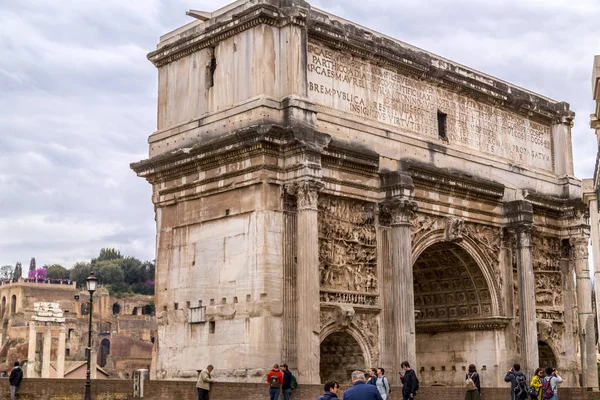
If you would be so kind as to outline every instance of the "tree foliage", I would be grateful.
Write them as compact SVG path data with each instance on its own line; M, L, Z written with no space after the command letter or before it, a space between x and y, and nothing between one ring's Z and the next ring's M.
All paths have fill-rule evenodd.
M51 265L46 268L47 272L47 278L50 279L70 279L70 271L58 264L54 264L52 265Z
M56 264L37 269L35 265L35 258L31 260L30 266L35 268L29 272L29 279L69 279L75 282L79 288L85 288L87 279L92 269L98 279L98 284L107 288L111 294L136 293L150 295L154 295L155 261L142 261L134 257L123 256L120 251L113 248L101 248L98 257L93 258L89 261L76 262L70 269L66 269L62 265ZM9 265L0 268L0 279L10 279L14 275L13 268Z
M134 257L124 256L118 250L111 248L102 248L98 257L94 258L88 263L79 263L73 266L71 272L70 279L76 281L78 286L85 286L85 282L90 270L94 271L100 285L107 287L110 292L115 294L128 292L151 295L154 294L155 263L149 261L143 262Z

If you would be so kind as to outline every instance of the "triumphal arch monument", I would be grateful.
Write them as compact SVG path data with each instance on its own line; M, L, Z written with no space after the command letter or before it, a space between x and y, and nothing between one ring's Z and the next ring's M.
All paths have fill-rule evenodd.
M476 363L485 386L501 386L508 367L518 361L528 373L540 365L559 368L567 386L597 386L594 323L588 265L589 214L582 200L581 181L574 177L571 138L574 115L567 103L556 101L342 19L297 0L242 0L214 12L190 11L193 22L163 36L148 58L158 69L158 129L149 136L149 158L131 165L137 174L152 184L157 226L156 302L158 325L151 376L158 379L192 378L210 362L221 381L261 381L274 362L286 362L303 383L318 383L331 378L348 381L351 370L382 366L395 384L403 359L415 366L422 385L463 385L465 368Z

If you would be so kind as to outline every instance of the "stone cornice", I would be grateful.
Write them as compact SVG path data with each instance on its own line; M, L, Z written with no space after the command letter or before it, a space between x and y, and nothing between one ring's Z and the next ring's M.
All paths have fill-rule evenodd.
M425 166L415 165L408 165L407 171L414 181L415 188L422 189L432 190L452 195L480 201L484 200L489 202L496 203L500 201L504 195L504 185L489 181L468 176L459 172L447 170L444 171Z
M147 57L157 68L184 57L205 48L214 46L218 43L261 24L274 25L283 20L280 12L278 8L274 6L266 4L260 4L236 14L231 18L221 22L217 22L208 26L201 32L186 36L172 43L160 47L156 50L148 54Z
M494 317L490 318L485 318L462 320L454 320L432 321L424 322L416 321L416 332L419 333L431 333L430 334L443 332L464 331L500 330L504 330L509 323L511 319L500 317Z

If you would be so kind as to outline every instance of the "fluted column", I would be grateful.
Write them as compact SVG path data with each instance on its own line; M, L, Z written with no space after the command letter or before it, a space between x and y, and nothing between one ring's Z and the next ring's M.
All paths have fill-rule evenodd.
M296 334L298 372L300 381L312 384L320 384L320 304L319 291L320 285L318 235L318 194L323 186L319 181L302 181L288 186L288 191L296 196L297 204L297 279L296 284L297 302L297 336Z
M571 238L570 241L572 248L575 267L577 302L581 356L582 374L584 387L589 387L598 388L598 375L596 361L595 334L594 316L592 312L591 293L591 286L588 259L588 248L589 236L586 234Z
M416 202L408 199L395 199L387 202L386 206L390 213L391 219L391 266L393 306L396 340L396 357L395 368L399 368L401 361L409 361L411 367L416 368L416 343L414 305L413 267L410 228L410 222L414 213L418 208Z
M31 378L35 377L35 356L37 333L36 327L36 322L30 319L29 326L29 340L28 349L27 372L27 377Z
M59 332L59 337L57 353L57 378L63 378L64 376L65 359L66 341L66 326L63 324L61 324Z
M50 378L50 368L51 346L51 326L47 323L44 328L43 347L42 373L41 376L43 378Z
M528 376L532 376L539 363L539 355L538 346L536 313L535 290L535 284L533 268L532 247L532 224L521 224L514 228L516 236L516 251L519 301L519 317L521 341L521 359L522 369Z

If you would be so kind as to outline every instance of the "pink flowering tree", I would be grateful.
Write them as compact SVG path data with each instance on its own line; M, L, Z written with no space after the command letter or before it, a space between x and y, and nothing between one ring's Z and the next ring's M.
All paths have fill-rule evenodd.
M45 280L47 276L47 270L43 268L39 268L28 272L28 278L31 279L40 281L41 280Z

